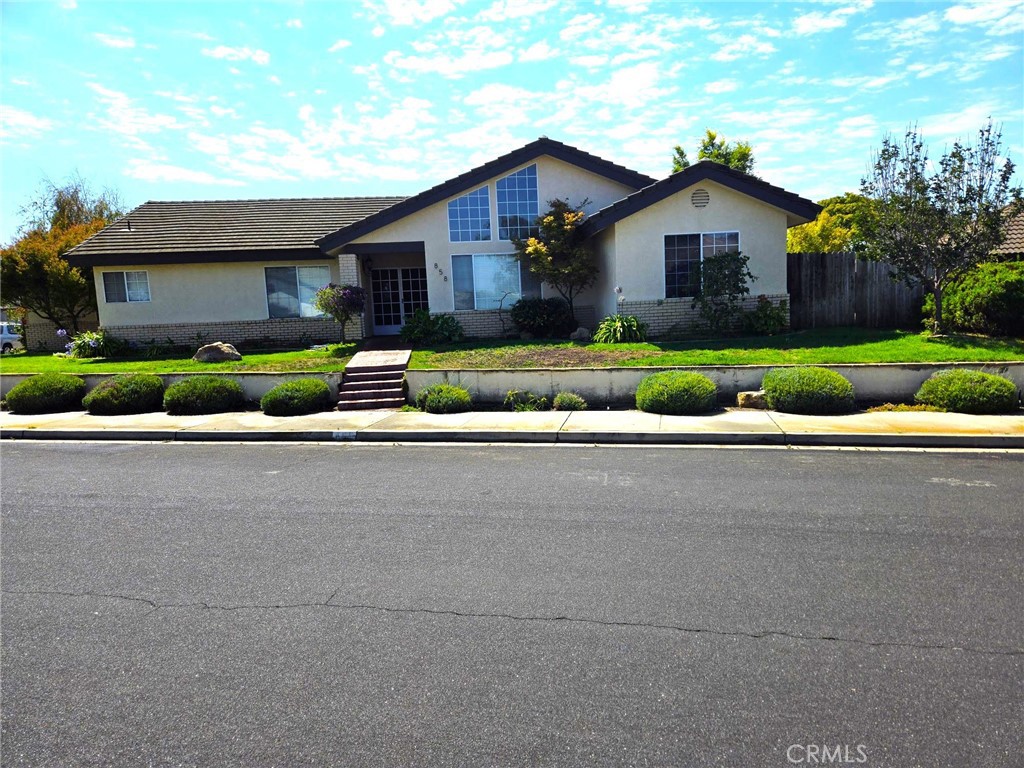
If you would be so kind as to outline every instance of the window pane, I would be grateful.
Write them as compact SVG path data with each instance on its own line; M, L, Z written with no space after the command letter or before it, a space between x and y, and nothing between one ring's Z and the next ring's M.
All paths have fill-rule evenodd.
M699 295L701 283L701 236L696 234L687 234L683 235L665 235L666 298L692 297Z
M124 272L103 272L103 278L105 301L108 303L126 302L128 300L124 277Z
M473 259L471 255L452 255L452 272L454 296L454 306L456 310L471 310L475 308L473 282Z
M315 266L313 267L296 267L297 274L298 290L299 316L304 317L319 317L323 316L313 305L316 293L330 283L330 271L328 266Z
M124 273L127 287L127 300L131 302L146 302L150 301L150 295L148 281L148 275L146 271L130 271Z
M299 317L299 294L295 267L276 267L274 268L265 268L265 275L269 314L269 318L290 318Z
M496 182L499 240L521 239L538 234L535 222L539 215L539 201L537 183L537 165L531 165Z
M520 279L522 290L522 296L525 298L541 298L541 281L537 275L530 271L529 266L520 261Z
M450 235L450 242L487 241L491 239L489 197L488 187L481 188L450 202L448 208Z
M519 263L513 255L487 255L474 255L474 284L476 303L476 309L497 309L504 296L503 306L507 308L521 297L520 290Z
M723 252L738 250L739 240L739 232L717 232L703 234L703 253L704 257Z

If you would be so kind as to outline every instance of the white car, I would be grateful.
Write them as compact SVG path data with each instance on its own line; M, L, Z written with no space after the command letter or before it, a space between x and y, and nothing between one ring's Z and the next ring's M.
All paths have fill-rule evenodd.
M0 325L0 350L4 354L10 353L14 350L23 348L22 339L22 329L20 325L3 321Z

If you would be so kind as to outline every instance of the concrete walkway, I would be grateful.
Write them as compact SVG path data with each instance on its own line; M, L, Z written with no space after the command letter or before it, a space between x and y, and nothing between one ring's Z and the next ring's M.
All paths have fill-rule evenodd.
M975 416L947 413L860 413L842 416L805 416L753 410L728 409L712 415L696 417L662 416L635 411L534 412L474 412L446 415L376 410L345 412L331 411L300 417L269 417L260 412L241 412L201 416L172 416L162 413L112 417L90 416L85 411L31 416L0 412L0 438L66 440L243 441L280 441L473 442L804 445L883 447L947 447L1024 449L1024 415L998 416Z

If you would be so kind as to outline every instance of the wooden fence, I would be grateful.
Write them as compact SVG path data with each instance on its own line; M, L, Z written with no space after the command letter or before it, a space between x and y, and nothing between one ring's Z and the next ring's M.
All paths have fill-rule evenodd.
M891 268L887 263L861 260L851 253L790 253L787 257L787 279L791 305L791 328L796 329L836 326L857 326L877 328L915 328L920 326L923 291L920 286L911 287L890 278Z

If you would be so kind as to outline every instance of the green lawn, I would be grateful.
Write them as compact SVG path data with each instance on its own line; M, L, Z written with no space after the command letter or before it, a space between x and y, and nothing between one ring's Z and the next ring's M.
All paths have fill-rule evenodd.
M47 353L16 353L0 357L0 374L11 374L56 372L80 374L101 373L154 373L158 374L192 372L340 372L359 347L356 343L334 345L328 350L305 350L247 353L242 350L243 358L241 362L199 363L192 361L190 357L152 359L140 358L107 359L103 358L80 359L60 357Z
M413 350L410 367L416 369L460 369L571 367L820 364L904 362L972 362L1024 360L1024 339L991 338L975 336L954 336L935 340L922 333L854 328L831 328L797 332L771 337L733 338L725 340L627 344L587 344L559 341L488 341Z

